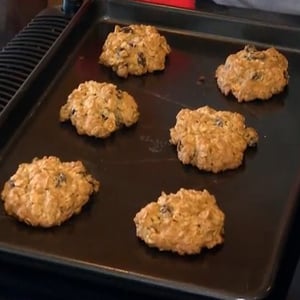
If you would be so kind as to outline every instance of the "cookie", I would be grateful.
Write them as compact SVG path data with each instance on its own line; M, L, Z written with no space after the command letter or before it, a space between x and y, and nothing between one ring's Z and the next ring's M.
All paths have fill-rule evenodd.
M78 214L89 199L90 195L99 190L99 182L88 173L81 161L65 162L61 162L59 158L52 156L40 158L36 158L30 163L24 163L20 164L15 174L4 184L4 188L1 195L6 213L31 226L38 226L47 228L61 224L73 215Z
M99 63L112 68L112 69L118 76L127 78L128 74L139 75L165 69L165 64L166 56L170 53L171 49L164 36L160 35L155 27L148 25L135 25L137 24L123 27L116 25L114 31L109 34L103 46L99 59Z
M80 84L68 97L67 103L60 108L60 121L63 122L69 120L75 127L78 134L83 135L83 134L100 138L106 138L124 125L128 127L137 122L139 117L138 106L133 97L125 91L120 90L114 84L103 82L102 84L95 81L87 81Z
M225 216L216 203L216 198L206 190L200 191L181 188L178 192L169 194L162 193L156 202L152 202L148 204L135 215L134 220L136 227L136 235L145 242L148 246L157 248L162 251L170 251L175 252L181 255L188 254L195 254L200 253L203 248L212 248L219 244L223 243Z
M210 171L214 173L239 167L243 160L244 152L248 146L255 146L258 141L258 135L255 129L245 126L245 119L240 113L225 111L217 111L207 106L205 106L195 110L183 109L177 114L175 126L170 129L170 142L177 146L177 152L179 160L184 164L190 164L197 167L201 170Z
M259 51L253 46L247 45L244 49L234 54L228 56L225 63L219 66L216 71L216 77L218 86L223 94L227 95L231 92L239 102L246 102L258 99L263 100L268 100L274 95L283 91L289 80L288 71L288 62L284 55L280 53L274 48L270 48L266 50Z

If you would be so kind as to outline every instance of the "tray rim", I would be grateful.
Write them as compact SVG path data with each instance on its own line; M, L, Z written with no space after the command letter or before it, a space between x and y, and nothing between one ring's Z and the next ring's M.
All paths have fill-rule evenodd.
M6 243L0 241L0 253L5 254L10 254L43 262L44 261L69 267L73 267L88 271L94 272L96 274L102 274L114 277L134 280L141 283L159 286L171 289L174 289L174 285L170 284L175 281L169 280L156 279L151 276L142 276L133 272L128 273L114 268L101 267L99 271L99 265L96 267L89 263L77 261L71 259L61 258L60 256L48 254L44 255L41 251L29 250L24 251L24 248L14 247L11 246ZM209 288L203 295L209 297L216 297L221 296L225 299L236 299L237 295L232 294L231 298L230 293L226 292L229 297L225 298L222 293L211 293ZM270 293L271 287L267 288L268 289L262 288L261 295L244 298L249 300L262 299ZM293 191L297 196L294 197L298 198L300 194L300 180L298 180ZM10 147L9 145L14 139L14 135L5 146L0 151L0 161L2 157L1 153ZM128 3L135 3L139 5L150 5L156 7L160 7L160 5L145 3L137 3L133 0L128 1ZM107 3L113 2L119 4L124 2L120 0L100 0L100 2ZM182 284L182 286L179 290L183 292L187 291L186 287L190 285ZM186 11L185 9L173 8L176 11ZM293 215L295 212L289 209L289 215ZM289 226L293 218L289 218L290 222L284 224ZM102 17L106 20L108 20L106 15ZM287 50L293 52L290 48L286 48ZM27 118L23 121L26 125ZM169 8L162 7L164 9L169 10ZM300 49L295 52L300 53ZM278 265L274 268L278 270ZM272 277L276 275L272 272ZM272 278L271 282L274 282L274 278ZM59 40L62 44L63 39ZM202 296L199 293L195 295ZM74 25L78 20L74 21ZM201 288L201 292L205 289ZM240 42L242 40L236 39ZM279 252L277 255L281 256ZM195 13L193 10L191 13ZM47 88L45 92L47 94ZM286 234L284 238L287 238ZM262 287L265 287L264 283ZM189 288L188 291L192 291ZM58 43L57 48L60 44Z

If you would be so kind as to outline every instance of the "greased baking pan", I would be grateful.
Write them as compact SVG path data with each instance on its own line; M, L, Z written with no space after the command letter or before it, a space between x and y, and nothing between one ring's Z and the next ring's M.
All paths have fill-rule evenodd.
M154 294L161 290L168 295L187 297L211 296L221 299L264 299L272 288L297 206L300 154L300 104L298 100L298 82L300 78L300 47L299 31L292 27L275 26L224 16L126 1L108 1L95 1L81 18L70 39L58 51L51 61L53 72L44 75L44 94L39 97L25 119L1 150L0 172L0 186L15 172L19 164L46 155L55 155L66 161L81 160L92 174L101 182L101 189L86 206L80 215L74 217L60 227L45 230L28 227L6 216L1 205L0 216L0 247L2 255L15 255L21 263L36 261L43 268L50 268L79 276L96 280L111 280L134 289L148 288ZM149 248L136 238L133 218L136 212L147 203L156 199L162 191L174 192L180 188L207 189L216 196L219 205L226 214L225 233L224 246L190 257L161 252ZM243 165L238 169L217 174L202 172L193 167L182 165L178 159L175 148L169 144L169 128L174 125L176 115L182 107L196 108L207 104L214 108L239 112L245 116L248 125L256 128L260 136L258 148L247 150ZM104 140L77 135L75 129L69 124L60 124L58 120L59 109L64 104L69 93L80 83L87 80L110 81L135 96L141 114L139 122L131 128L123 129ZM276 46L289 60L290 83L286 90L269 101L238 104L231 96L225 97L218 90L214 77L215 68L223 62L228 55L244 47L247 42L261 47ZM97 63L101 48L108 33L113 30L115 24L127 24L140 23L155 25L166 37L172 48L165 71L139 77L119 78L109 69ZM204 82L198 80L201 75L205 77Z

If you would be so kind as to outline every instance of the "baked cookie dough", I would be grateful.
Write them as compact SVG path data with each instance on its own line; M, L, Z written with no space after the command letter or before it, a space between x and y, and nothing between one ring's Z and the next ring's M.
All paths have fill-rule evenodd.
M118 76L127 78L128 74L139 75L165 69L165 62L166 56L172 51L164 36L160 35L155 27L148 25L138 25L136 24L123 27L116 25L114 31L109 34L103 46L101 55L100 53L99 63L112 68Z
M175 126L170 129L170 142L177 146L178 159L184 164L190 164L197 167L201 170L210 171L214 173L230 169L234 169L242 164L244 152L248 146L255 146L258 141L258 135L255 129L245 126L245 119L241 114L227 111L217 111L207 106L205 106L195 110L183 109L177 114Z
M139 115L137 104L132 96L126 92L119 89L113 84L105 82L101 83L94 81L87 81L80 84L68 97L67 103L60 108L60 121L63 122L69 120L75 127L78 134L83 135L83 134L96 137L103 138L107 137L124 125L128 127L132 125L138 121Z
M99 190L99 182L88 173L81 161L65 162L61 162L59 158L53 156L45 157L40 159L36 158L30 163L24 163L20 164L16 172L5 184L1 195L6 213L31 226L50 227L59 225L68 219L73 215L78 214L89 199L90 195Z
M244 49L234 54L228 56L225 63L219 66L216 71L216 77L218 86L223 94L227 95L231 92L239 102L248 102L256 99L267 100L272 97L272 95L277 94L283 91L289 80L288 71L288 62L286 58L274 48L270 48L259 52L254 46L246 45Z
M200 191L189 189L191 190L181 188L177 193L166 194L163 192L156 202L152 202L148 204L138 212L134 218L136 229L136 235L146 243L149 247L156 247L162 251L169 251L176 252L181 255L188 254L196 254L201 252L202 248L212 248L219 244L223 243L224 227L225 216L216 203L216 198L206 190Z

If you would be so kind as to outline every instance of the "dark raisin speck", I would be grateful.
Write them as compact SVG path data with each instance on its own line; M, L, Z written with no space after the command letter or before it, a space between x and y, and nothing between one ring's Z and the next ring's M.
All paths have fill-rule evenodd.
M135 48L136 46L136 44L132 42L128 42L128 45L131 47Z
M215 121L215 125L219 127L223 127L223 120L219 118L216 118Z
M144 67L146 66L146 59L143 53L141 52L139 52L138 55L137 60L138 64Z
M13 179L10 179L8 182L8 183L11 188L15 187L15 183Z
M182 144L180 140L177 144L177 150L178 152L182 150L183 145Z
M170 206L166 205L162 205L160 208L160 213L164 214L165 215L171 215L172 213L172 208Z
M133 29L131 27L127 26L126 27L122 27L120 30L121 32L126 33L133 33Z
M82 171L77 174L79 174L83 177L86 177L88 175L87 171Z
M57 177L56 178L56 185L54 186L59 187L63 184L61 183L65 183L67 180L67 179L64 173L59 173Z
M258 72L254 72L251 78L252 80L257 81L261 79L262 79L263 76L262 73Z
M102 113L101 112L101 117L105 122L108 118L108 116L106 114Z
M122 99L123 92L121 91L123 90L117 89L116 95L119 100Z
M71 115L74 115L76 112L77 111L73 108L71 111Z

